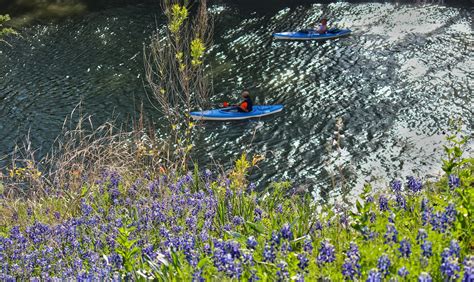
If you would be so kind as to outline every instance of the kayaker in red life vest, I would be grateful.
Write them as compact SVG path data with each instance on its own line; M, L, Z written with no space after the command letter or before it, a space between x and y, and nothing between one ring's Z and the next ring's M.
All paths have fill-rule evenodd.
M251 112L253 108L253 102L251 98L248 90L243 90L241 94L242 98L244 98L244 102L243 100L240 104L234 104L230 105L228 102L224 102L223 105L223 107L230 107L234 109L237 109L238 112Z
M243 89L245 90L242 90L242 98L244 98L244 100L237 105L232 105L238 108L236 110L242 113L247 113L252 111L253 103L252 98L250 98L250 93L247 89Z
M250 94L248 90L243 90L241 94L242 98L244 99L241 103L237 105L237 110L240 112L251 112L253 108L253 102L250 96Z
M315 30L317 33L322 34L326 33L327 31L327 19L323 18L320 23L320 24Z

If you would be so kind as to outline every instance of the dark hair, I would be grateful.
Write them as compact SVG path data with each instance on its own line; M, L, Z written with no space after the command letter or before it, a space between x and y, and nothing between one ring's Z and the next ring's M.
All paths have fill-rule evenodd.
M250 96L250 93L248 89L243 89L241 93L241 95L248 96ZM248 94L243 94L246 93Z

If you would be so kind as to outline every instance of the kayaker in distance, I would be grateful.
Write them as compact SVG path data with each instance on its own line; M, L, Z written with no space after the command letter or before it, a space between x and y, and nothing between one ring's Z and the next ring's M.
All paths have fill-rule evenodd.
M242 98L245 100L238 104L234 104L230 105L228 102L224 102L223 105L223 107L233 107L230 109L237 109L238 112L251 112L253 108L253 102L250 96L250 94L248 90L244 89L241 93Z
M319 26L315 28L315 32L319 33L320 34L325 34L327 31L327 19L323 18L321 21Z
M245 99L239 104L235 106L239 107L236 109L240 112L251 112L253 108L253 102L250 96L250 95L249 91L245 89L241 93L242 98Z

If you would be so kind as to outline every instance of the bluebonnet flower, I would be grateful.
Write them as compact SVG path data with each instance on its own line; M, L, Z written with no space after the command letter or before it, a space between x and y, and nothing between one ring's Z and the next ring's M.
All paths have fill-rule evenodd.
M286 241L282 243L280 249L281 252L285 253L286 256L286 252L291 252L292 250L292 248L288 241Z
M387 223L387 230L384 236L386 245L388 243L394 243L398 242L398 232L394 224L393 223L389 223L388 225Z
M372 211L370 213L370 222L373 223L376 221L376 213Z
M454 256L459 258L460 256L460 247L458 242L456 241L458 240L453 239L450 243L449 252L450 256Z
M292 240L293 238L293 233L292 233L290 225L287 223L285 223L281 229L280 231L281 235L281 237L288 240Z
M234 216L233 220L233 224L234 226L238 226L244 224L244 219L242 217L238 216Z
M347 279L354 280L354 279L356 275L360 275L360 269L359 271L360 265L354 263L354 261L349 258L346 258L343 265L342 266L342 274L346 280ZM359 268L357 267L358 265L359 267Z
M388 201L388 200L385 196L381 195L380 194L379 201L379 207L380 211L385 211L389 210Z
M253 182L249 182L251 183L249 184L247 189L249 190L247 191L253 192L255 190L256 186L257 185Z
M378 233L372 231L366 226L364 226L361 231L363 236L365 240L371 240L375 238L377 235L378 237Z
M358 247L356 243L352 242L350 242L349 250L346 253L347 257L352 260L358 262L360 259L360 252Z
M459 277L460 267L458 263L457 258L454 256L450 256L450 252L451 253L449 249L445 249L442 254L442 256L440 270L443 275L447 281L454 281L458 279Z
M280 243L280 237L278 232L272 231L271 240L271 244L274 245L279 245Z
M418 280L418 282L432 282L432 279L430 275L428 274L430 273L423 272L419 275Z
M263 257L264 257L264 261L273 262L276 258L276 254L273 245L270 245L266 244L264 248Z
M227 231L231 231L231 229L232 229L230 224L225 224L223 227L224 230Z
M261 280L260 278L255 271L251 271L251 276L248 281L249 282L253 282Z
M460 181L459 177L458 177L455 175L451 174L450 176L449 174L448 181L448 186L452 189L456 188L460 186Z
M450 203L446 208L444 212L442 217L442 221L447 224L453 224L456 219L457 212L453 203Z
M400 194L397 194L396 197L396 202L398 207L401 208L406 209L406 200L404 196Z
M321 248L319 249L319 253L317 259L318 264L321 265L325 263L330 263L334 261L335 259L335 249L333 245L328 242L330 241L324 240L325 241L321 242Z
M371 196L369 196L365 199L365 203L367 204L375 202L374 201L374 197L370 195Z
M322 221L318 220L315 222L314 229L317 230L322 231L323 227L321 222Z
M297 257L299 261L298 266L301 270L305 270L306 268L309 264L309 260L304 253L301 253L297 255Z
M359 276L361 275L360 268L361 270L361 265L359 264L360 258L360 253L358 247L355 243L351 242L348 250L346 253L347 258L346 258L344 263L342 267L342 273L345 278L353 280L357 274L358 277Z
M196 229L197 219L195 216L191 216L185 219L186 223L186 225L190 228L188 229L194 230Z
M410 242L406 239L403 239L400 241L400 245L399 250L402 257L409 257L411 253L411 246Z
M195 270L192 276L192 282L204 282L205 280L202 276L202 269L199 269L199 268Z
M402 266L404 267L402 267L397 271L399 272L397 272L400 277L405 278L409 273L406 267Z
M262 219L262 215L263 211L259 208L258 207L254 209L254 221L257 222L261 220Z
M474 281L474 256L472 255L466 257L463 264L464 264L464 273L463 277L462 282L470 282Z
M389 258L386 254L383 254L378 260L377 267L380 271L383 276L385 277L389 274L390 270L389 269L391 265L391 262Z
M298 273L296 277L295 282L303 282L305 281L304 276L304 274Z
M432 256L432 243L429 241L425 240L421 246L422 251L422 255L425 257L429 257Z
M407 184L410 190L414 193L420 192L422 189L422 182L419 180L418 180L411 176L410 176L408 177L407 178Z
M313 247L311 237L307 236L304 241L304 248L303 246L304 251L305 251L311 254L313 249Z
M379 273L377 269L371 269L370 271L367 279L366 282L380 282L382 281L382 277L380 273Z
M393 180L391 184L392 190L396 193L397 193L401 192L402 184L400 180L395 180L394 181Z
M286 281L290 278L288 270L286 266L287 266L285 262L282 262L277 265L277 266L279 269L276 273L278 281Z
M418 243L423 242L428 236L427 231L423 229L419 229L418 232L416 239Z
M249 236L247 240L247 247L251 249L255 249L255 248L257 245L258 244L254 236Z
M422 211L426 211L428 209L429 201L428 199L424 198L423 197L421 204L421 209Z
M283 209L282 204L278 204L276 208L276 212L279 213L283 213Z

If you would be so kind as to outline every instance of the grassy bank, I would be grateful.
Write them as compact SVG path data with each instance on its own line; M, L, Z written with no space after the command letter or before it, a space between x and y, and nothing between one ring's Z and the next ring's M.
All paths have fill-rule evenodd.
M182 173L162 170L158 173L145 170L131 173L105 170L93 180L83 177L77 194L65 183L59 187L51 186L36 196L23 196L11 192L16 188L12 179L43 177L32 169L12 170L9 175L4 175L3 196L1 200L0 263L1 280L65 278L92 279L155 279L160 281L203 280L281 280L314 281L319 279L335 281L348 280L387 281L391 279L401 281L472 281L474 274L473 214L474 210L473 159L462 159L459 147L455 144L447 148L448 156L442 166L449 174L435 183L423 183L421 179L412 177L402 181L396 179L386 191L371 191L369 184L354 206L315 206L310 196L294 192L290 183L274 183L264 192L256 192L245 179L252 162L243 156L230 174L215 174L209 171Z

